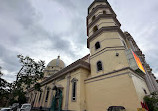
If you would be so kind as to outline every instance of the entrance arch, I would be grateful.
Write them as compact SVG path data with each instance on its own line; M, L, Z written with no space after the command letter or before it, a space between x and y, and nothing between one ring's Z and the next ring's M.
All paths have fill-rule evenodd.
M61 111L62 109L62 104L63 94L62 96L63 87L60 85L54 85L52 89L54 93L52 98L51 111Z

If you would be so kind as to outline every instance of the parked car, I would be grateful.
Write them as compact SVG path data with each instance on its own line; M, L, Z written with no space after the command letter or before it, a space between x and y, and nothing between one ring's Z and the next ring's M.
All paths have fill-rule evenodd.
M17 111L17 110L19 107L19 103L14 103L14 105L13 103L11 107L10 107L13 111Z
M10 108L1 108L1 110L0 111L12 111L12 109Z
M122 106L110 106L107 111L126 111L126 109Z
M26 103L22 105L20 109L20 111L30 111L31 109L31 104L27 103Z

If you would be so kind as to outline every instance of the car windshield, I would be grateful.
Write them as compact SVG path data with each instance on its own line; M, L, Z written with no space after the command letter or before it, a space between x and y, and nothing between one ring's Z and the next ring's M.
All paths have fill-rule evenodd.
M30 108L32 106L28 105L22 105L22 108Z
M10 109L3 109L2 107L1 111L10 111Z
M108 111L126 111L124 107L122 106L112 106L108 108Z

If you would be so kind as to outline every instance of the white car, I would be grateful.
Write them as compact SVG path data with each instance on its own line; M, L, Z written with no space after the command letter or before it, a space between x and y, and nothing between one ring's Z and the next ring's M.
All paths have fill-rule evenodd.
M20 109L20 111L31 111L31 104L27 103L25 104L23 104Z
M12 111L11 108L1 108L1 110L0 111Z

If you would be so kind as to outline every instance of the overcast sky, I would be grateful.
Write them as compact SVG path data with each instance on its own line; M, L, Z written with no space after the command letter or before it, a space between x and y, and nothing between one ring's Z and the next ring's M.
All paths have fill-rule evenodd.
M90 52L86 47L86 38L87 40L86 31L86 23L87 9L89 5L94 1L92 0L0 0L0 66L2 66L4 75L3 78L7 79L10 83L15 80L15 76L19 70L20 70L21 66L17 58L17 54L21 54L25 56L29 56L36 60L44 60L48 65L48 62L60 55L62 60L68 65L78 59L84 56ZM121 29L124 31L128 31L134 38L136 42L145 55L147 61L150 65L153 70L154 74L158 77L158 50L157 46L158 42L158 1L156 0L109 0L109 2L116 13L118 19L122 25Z

